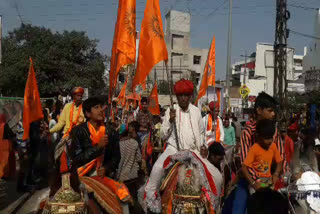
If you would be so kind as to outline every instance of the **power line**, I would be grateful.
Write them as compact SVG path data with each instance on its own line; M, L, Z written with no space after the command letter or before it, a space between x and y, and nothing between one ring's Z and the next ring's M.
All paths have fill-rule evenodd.
M296 8L298 8L306 10L319 10L319 8L307 7L299 5L292 4L288 4L288 6Z
M208 16L212 16L213 15L219 10L226 4L228 0L223 0L225 1L221 3L223 4L221 4L210 13L209 12Z
M20 20L21 24L23 24L24 23L21 15L17 4L16 0L14 0L13 3L14 3L14 7Z
M298 32L293 30L289 30L289 32L290 32L297 35L309 38L320 40L320 38L318 37L313 36L306 34Z

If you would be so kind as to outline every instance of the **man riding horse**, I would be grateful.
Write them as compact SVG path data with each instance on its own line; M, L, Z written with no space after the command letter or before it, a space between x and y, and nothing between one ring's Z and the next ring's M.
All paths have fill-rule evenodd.
M190 103L193 93L194 87L192 82L184 79L182 79L175 84L174 88L174 92L177 96L178 104L176 104L171 108L167 110L164 119L161 129L161 136L164 141L167 142L167 146L165 150L154 165L148 182L145 188L146 196L146 204L149 211L156 213L161 213L161 201L159 191L161 180L164 174L164 165L166 165L166 161L169 156L174 158L177 154L179 149L193 152L192 154L197 160L201 162L202 167L206 169L206 176L210 182L210 193L213 192L218 196L221 194L222 176L218 169L206 159L207 150L207 146L205 143L205 130L202 119L200 110L195 106ZM173 128L176 127L176 132Z

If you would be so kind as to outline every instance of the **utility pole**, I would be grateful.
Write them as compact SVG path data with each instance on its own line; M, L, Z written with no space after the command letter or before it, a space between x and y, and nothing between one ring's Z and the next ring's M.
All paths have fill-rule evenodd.
M245 55L244 56L245 60L245 64L244 77L244 85L246 85L246 81L247 71L247 51L245 51Z
M2 15L0 15L0 64L2 64Z
M244 55L240 55L240 56L245 58L244 69L244 74L243 72L244 77L243 81L243 85L246 85L247 81L247 75L249 78L249 74L247 72L247 58L252 58L252 56L247 55L247 51L246 50ZM246 98L242 100L242 106L243 108L247 108L248 106L248 98ZM241 77L241 74L240 75Z
M228 110L229 108L229 97L230 87L231 71L232 73L231 66L231 59L232 41L232 1L234 0L229 0L229 18L228 35L228 42L227 57L226 74L226 106Z
M275 32L274 53L274 97L278 99L280 103L280 111L278 115L278 121L287 120L287 39L289 35L289 32L287 28L287 22L290 17L290 13L287 9L287 0L276 0L276 28Z

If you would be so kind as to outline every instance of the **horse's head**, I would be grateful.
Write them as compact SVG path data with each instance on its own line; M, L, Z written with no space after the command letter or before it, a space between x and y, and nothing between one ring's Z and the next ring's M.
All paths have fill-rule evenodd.
M201 190L200 173L196 166L189 164L188 165L184 164L179 167L178 175L177 194L182 195L194 196L198 196L201 194Z

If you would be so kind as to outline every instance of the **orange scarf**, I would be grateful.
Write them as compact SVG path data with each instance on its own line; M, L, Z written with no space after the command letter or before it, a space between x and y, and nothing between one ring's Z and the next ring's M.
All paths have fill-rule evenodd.
M82 111L82 103L79 107L75 121L73 123L73 115L75 102L73 102L72 105L70 112L70 126L68 130L64 135L63 137L65 137L69 135L73 128L73 127L77 125L81 111Z
M89 177L83 177L95 167L96 167L97 170L101 165L102 161L102 156L101 156L97 158L88 163L83 166L78 168L77 171L81 181L87 186L89 185L89 186L95 183L96 185L90 187L95 194L100 195L100 193L103 193L108 192L103 188L107 188L117 195L117 196L120 200L125 202L132 199L129 192L127 188L124 184L117 182L109 178L105 177L102 178L97 176ZM90 134L90 138L92 141L92 145L96 145L105 134L105 130L106 130L105 126L100 126L98 132L88 121L88 127ZM104 202L106 203L109 201L107 200Z
M215 133L216 131L216 137L215 141L218 142L220 142L220 138L221 134L220 129L220 122L218 116L217 118L216 122L217 120L216 128ZM212 129L213 121L211 113L210 115L209 113L208 118L207 131L211 131ZM209 138L208 136L207 141Z
M98 131L96 130L90 122L88 122L88 127L90 134L90 138L92 142L92 145L94 145L98 144L100 140L105 134L105 130L106 130L105 126L100 126ZM89 172L90 172L95 166L97 170L101 165L102 163L102 156L101 156L97 158L88 163L83 166L78 168L77 170L79 177L84 176Z
M88 127L90 134L90 138L92 142L92 145L94 145L98 144L100 140L105 134L105 130L106 130L105 126L100 126L98 131L96 130L90 122L88 122Z

